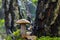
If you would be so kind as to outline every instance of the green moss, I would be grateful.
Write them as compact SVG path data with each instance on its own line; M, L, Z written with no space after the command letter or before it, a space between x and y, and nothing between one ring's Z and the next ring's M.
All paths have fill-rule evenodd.
M53 37L45 36L47 37L42 36L42 37L36 39L39 40L60 40L60 37Z

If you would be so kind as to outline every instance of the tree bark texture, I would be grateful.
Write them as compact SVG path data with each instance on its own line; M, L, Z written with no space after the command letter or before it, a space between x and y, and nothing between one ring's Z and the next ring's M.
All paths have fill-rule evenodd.
M51 25L53 25L51 23L53 19L54 21L54 15L55 15L54 11L56 10L57 6L58 0L52 1L54 0L38 0L38 3L36 13L35 23L33 24L35 24L33 30L33 34L39 37L42 36L50 35L50 31L51 33L54 37L56 33L57 35L57 31L58 29L57 28L59 27L55 26L52 27ZM56 25L55 23L54 25ZM46 28L47 28L47 29L46 30ZM47 33L48 33L48 34L47 35Z

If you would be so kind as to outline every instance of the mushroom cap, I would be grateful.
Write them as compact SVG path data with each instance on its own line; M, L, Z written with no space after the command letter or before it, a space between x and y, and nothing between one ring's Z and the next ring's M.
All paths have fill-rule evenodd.
M21 19L16 22L18 24L29 24L31 23L27 20L25 19Z
M29 35L33 32L26 32L27 35Z

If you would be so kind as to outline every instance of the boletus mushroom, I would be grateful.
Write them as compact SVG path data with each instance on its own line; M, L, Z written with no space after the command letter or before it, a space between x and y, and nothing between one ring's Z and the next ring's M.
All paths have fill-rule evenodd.
M31 23L27 20L25 19L21 19L16 22L16 23L21 25L21 35L23 39L26 35L26 24L30 24Z

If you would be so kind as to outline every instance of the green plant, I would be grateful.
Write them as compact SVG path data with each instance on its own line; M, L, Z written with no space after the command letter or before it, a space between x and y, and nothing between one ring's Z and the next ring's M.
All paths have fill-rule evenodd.
M6 39L7 40L12 40L11 36L7 36Z
M5 32L4 23L5 23L4 19L0 19L0 30L1 32Z
M32 0L33 3L36 4L38 0Z
M15 40L23 40L21 37L20 33L20 29L17 29L17 31L13 32L13 34L15 38Z
M20 30L18 29L17 31L13 32L13 35L16 36L20 36Z
M53 37L45 36L47 37L43 36L39 38L36 39L39 40L60 40L60 37Z
M22 40L22 39L20 35L20 30L18 28L16 32L15 30L12 34L15 39L16 40ZM7 40L12 40L12 38L11 34L7 36L6 39Z
M4 19L0 19L0 27L4 26L4 21L5 23Z

